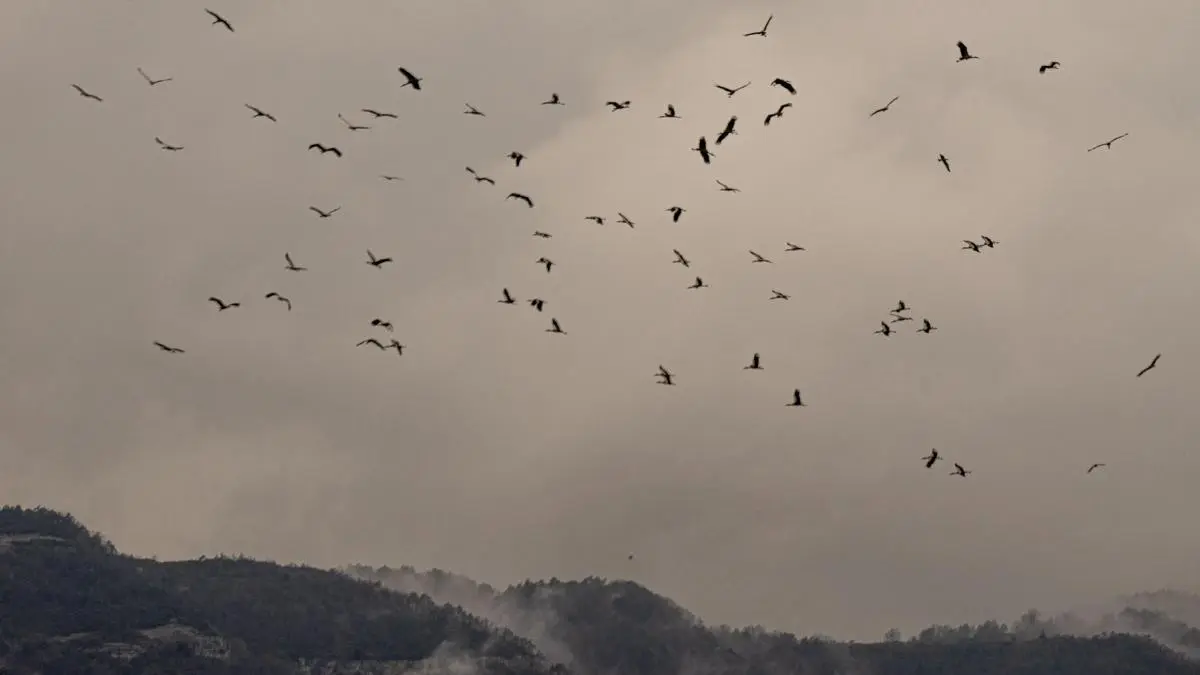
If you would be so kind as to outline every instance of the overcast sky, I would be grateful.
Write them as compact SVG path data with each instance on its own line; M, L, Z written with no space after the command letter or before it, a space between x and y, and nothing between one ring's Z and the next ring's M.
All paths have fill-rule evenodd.
M1196 194L1198 14L1187 0L1038 2L813 0L804 3L689 1L404 0L210 2L237 30L211 26L200 2L11 0L1 4L0 329L0 501L66 509L131 553L172 559L224 552L325 566L354 562L451 569L500 586L527 578L631 577L713 621L872 640L889 628L1014 618L1031 606L1057 610L1127 591L1200 585L1196 527L1200 378L1196 312L1200 209ZM872 333L902 298L916 317L888 339ZM965 480L920 463L932 446L974 472ZM368 336L399 339L404 355L354 346ZM717 148L710 143L732 114L741 132ZM1000 243L978 255L959 248L986 233ZM709 167L690 149L704 133L716 155ZM400 65L425 78L421 92L401 87ZM339 145L344 159L305 150L311 141ZM654 384L660 363L676 374L677 387ZM784 101L794 105L767 128L760 120ZM742 38L774 13L767 38ZM394 111L400 119L370 120L360 108ZM276 115L278 124L252 118L247 102ZM956 64L958 39L981 58ZM394 337L369 325L375 316L395 323ZM534 209L503 197L512 190L532 196ZM135 69L175 80L149 87ZM294 311L262 296L272 290L291 298ZM797 96L767 84L777 76L793 82ZM752 85L729 99L712 85ZM396 263L369 268L366 248ZM104 98L101 104L76 95L72 82ZM155 339L187 350L175 356L155 349ZM209 295L243 305L218 313ZM784 407L799 386L808 407ZM633 101L630 110L608 112L611 99ZM373 128L349 132L336 114ZM528 157L518 169L504 156L515 149ZM1128 131L1110 150L1085 150ZM1158 369L1133 377L1159 351ZM682 120L657 119L672 102ZM476 184L468 164L498 184ZM343 209L322 220L307 207ZM759 351L764 371L742 370ZM506 286L521 304L497 304ZM289 251L305 273L283 269ZM751 265L750 248L775 262ZM555 316L568 335L545 333ZM554 91L567 105L539 106ZM693 267L671 264L676 247ZM468 101L488 116L461 114ZM159 150L156 136L185 150ZM895 95L891 111L867 117ZM664 209L686 207L679 224ZM743 191L720 193L715 178ZM921 317L938 330L916 334ZM698 274L710 288L686 289ZM523 301L545 298L542 314Z

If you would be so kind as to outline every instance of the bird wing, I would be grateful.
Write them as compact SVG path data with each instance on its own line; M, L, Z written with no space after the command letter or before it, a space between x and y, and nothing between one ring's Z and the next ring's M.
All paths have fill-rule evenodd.
M961 57L965 57L969 55L968 49L964 42L958 40L957 47L959 50Z

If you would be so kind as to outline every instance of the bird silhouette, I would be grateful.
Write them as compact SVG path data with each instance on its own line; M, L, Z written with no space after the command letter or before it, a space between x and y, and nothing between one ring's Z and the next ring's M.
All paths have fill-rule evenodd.
M622 102L614 101L607 101L606 105L610 107L612 112L615 112L621 110L627 109L631 106L631 101L627 100Z
M887 322L881 322L881 329L874 331L875 334L880 334L886 337L890 336L894 331Z
M796 95L796 90L790 81L780 78L775 78L770 84L770 86L777 86L783 89L792 95Z
M980 244L973 242L969 240L962 240L966 246L960 247L964 250L969 250L977 253L981 252Z
M180 348L167 345L161 342L156 341L152 343L161 350L170 353L181 354L186 352Z
M790 242L786 242L786 247L785 252L806 251L805 247L801 247Z
M788 102L780 105L776 111L765 116L763 123L765 127L771 123L772 119L783 117L783 112L788 108L792 107L792 103Z
M150 86L154 86L163 83L168 82L174 79L171 77L156 79L151 78L141 67L137 67L137 71Z
M173 145L169 144L165 142L159 137L155 137L155 142L159 145L162 150L167 151L178 151L184 149L183 146Z
M969 53L967 46L964 42L958 41L956 45L959 51L959 57L956 61L960 62L972 59L978 59L978 57Z
M943 164L947 172L951 172L950 163L947 157L943 154L939 154L937 161Z
M667 107L667 111L665 114L659 115L659 118L682 119L681 117L677 115L674 105L668 103Z
M350 131L368 130L372 128L370 126L362 125L357 125L352 123L340 113L338 113L338 117L345 125Z
M267 119L272 122L277 122L277 118L255 106L248 104L244 104L244 106L255 113L252 118L252 119L261 117Z
M930 454L921 458L925 463L925 468L932 468L933 466L941 457L936 449L932 449Z
M380 175L380 178L384 180L389 182L396 181L401 181L405 180L401 177L390 175Z
M286 305L288 311L292 311L292 304L289 298L283 296L276 292L271 292L263 296L267 299L273 298L282 303Z
M398 115L388 112L383 112L373 109L364 108L359 110L370 115L374 118L377 119L383 118L398 119Z
M729 192L736 193L741 191L740 189L732 187L726 184L719 180L716 180L716 182L719 186L719 191L724 192Z
M212 25L222 25L230 32L234 32L234 28L232 26L225 18L213 11L206 8L205 12L209 14L213 18Z
M798 389L794 389L793 394L793 401L787 404L788 407L803 407L806 405L802 400L801 395L801 391Z
M512 192L505 199L516 199L525 202L529 208L533 208L534 204L530 197L520 193Z
M535 261L536 264L544 265L547 273L550 273L551 269L555 263L551 260L545 257L542 257Z
M760 353L754 353L750 362L748 365L743 367L743 369L756 370L762 370L761 364Z
M318 214L319 218L325 219L330 217L342 208L341 206L336 207L328 211L324 211L314 206L309 206L309 210L313 211Z
M933 326L928 319L922 319L923 327L916 330L919 332L928 334L937 329L937 327Z
M682 215L688 209L678 206L673 206L666 209L666 211L672 213L672 221L678 223Z
M685 268L690 267L690 262L678 249L673 249L676 259L671 262L683 265Z
M1149 364L1137 373L1136 377L1140 377L1151 370L1155 368L1162 355L1161 353L1155 356Z
M875 110L869 114L869 117L872 117L877 114L888 111L893 103L894 103L898 100L899 96L895 96L886 105Z
M369 248L366 252L368 257L366 264L370 265L376 268L381 268L382 265L393 261L392 257L377 258Z
M691 150L698 152L705 164L710 164L712 155L707 148L706 138L702 135L699 139L697 147L696 147Z
M553 236L548 233L540 231L534 231L533 236L547 239Z
M735 88L728 87L718 84L714 84L715 87L725 92L728 98L732 98L737 93L752 84L749 81L744 84Z
M372 326L382 328L390 333L394 332L394 326L392 323L379 318L374 318L370 323Z
M70 85L78 92L80 96L94 100L98 102L103 102L102 98L85 90L81 86L76 84Z
M772 261L752 250L748 251L753 257L752 263L772 263Z
M735 128L738 117L735 115L729 119L724 128L718 135L715 140L715 145L720 145L728 136L738 134Z
M477 183L487 183L495 186L495 182L492 178L480 175L471 167L466 167L466 171L473 176Z
M415 90L421 90L421 83L424 78L418 77L404 67L399 67L398 71L405 77L406 81L401 87L411 86Z
M1094 463L1088 468L1086 473L1090 474L1091 473L1098 468L1104 467L1107 465L1104 463Z
M1088 153L1104 146L1107 149L1111 149L1112 143L1125 137L1129 135L1128 133L1124 133L1120 135L1113 138L1108 141L1098 144L1088 149Z
M548 100L542 102L541 105L565 105L561 100L558 93L552 93L551 98Z
M701 277L696 277L693 283L686 288L691 289L696 289L705 288L709 287L702 279Z
M502 291L503 298L497 302L511 305L515 303L515 301L506 287Z
M343 156L342 152L339 148L332 146L328 146L318 143L313 143L308 146L309 151L315 149L320 151L321 154L332 153L339 158Z
M960 464L956 463L954 465L955 469L956 470L949 475L965 477L973 472L971 471L965 470Z
M286 269L292 271L305 271L308 269L305 267L300 267L295 265L289 253L285 253L285 259L287 263Z
M1039 74L1043 74L1050 70L1057 70L1061 64L1059 61L1054 60L1046 64L1039 66Z
M773 296L769 299L776 300L789 300L791 296L774 289L772 291Z
M374 338L368 338L361 341L356 344L357 347L361 347L368 344L373 345L377 347L382 350L389 348Z
M521 163L525 158L525 157L522 153L515 151L508 153L507 157L513 160L515 167L519 167Z
M465 103L466 108L463 112L463 114L478 116L482 117L486 115L478 109L469 103Z
M216 297L209 297L208 301L217 305L218 311L223 311L232 308L240 307L240 302L233 302L227 303Z
M986 235L981 235L983 245L989 248L994 248L999 242L993 239Z
M540 298L534 298L528 300L529 305L538 311L538 312L542 312L545 304L545 300Z
M551 318L551 327L544 332L556 333L561 334L566 334L566 332L562 330L559 323L556 318Z
M661 365L659 365L659 370L655 377L661 378L658 383L660 384L673 386L675 384L673 380L674 374L670 372Z
M744 37L757 36L766 37L767 33L767 30L773 19L773 14L771 14L766 21L763 26L760 30L747 33L744 34Z
M589 220L594 222L600 225L604 225L605 221L605 218L601 216L596 216L586 216L584 220Z
M635 223L628 218L625 214L618 212L619 217L617 222L619 223L628 225L630 228L634 228Z

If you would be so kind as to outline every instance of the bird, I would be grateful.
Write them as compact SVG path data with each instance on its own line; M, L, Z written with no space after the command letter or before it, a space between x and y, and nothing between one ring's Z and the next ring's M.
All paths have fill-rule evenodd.
M367 264L377 268L380 268L383 264L394 261L392 257L377 258L369 248L366 252L368 256Z
M700 136L697 147L691 149L698 152L705 164L710 164L712 155L707 148L707 142L705 136Z
M255 113L252 119L261 117L269 120L272 122L277 122L277 118L255 106L248 104L244 104L244 106Z
M1156 355L1148 365L1137 373L1137 377L1140 377L1149 371L1155 368L1162 354L1161 353Z
M748 365L743 367L743 369L758 370L762 370L761 364L760 353L754 353L750 362Z
M783 113L787 108L792 107L792 103L788 102L780 105L776 111L765 116L763 124L766 126L770 124L772 119L782 117Z
M673 249L673 253L675 254L676 258L673 262L673 264L682 264L685 268L690 267L690 262L678 249Z
M655 377L661 378L658 384L669 385L673 386L675 384L673 381L674 374L670 372L661 365L659 365L659 370Z
M475 107L469 103L464 103L467 109L463 111L463 114L478 116L486 116L485 114Z
M726 184L719 180L716 180L716 183L720 186L718 191L736 193L741 191L740 189L732 187Z
M137 67L137 71L146 81L151 86L167 82L174 80L173 77L171 77L156 79L151 78L141 67Z
M600 225L604 225L605 218L601 216L586 216L585 219L590 220Z
M398 71L406 78L406 82L400 87L410 86L415 90L421 90L421 83L424 78L418 77L404 67L399 67Z
M529 208L533 208L534 204L530 197L520 193L512 192L505 199L515 199L520 200L525 202Z
M665 114L659 115L659 118L682 119L681 117L677 115L674 105L668 103L667 107L667 111Z
M155 142L165 151L178 151L183 149L183 146L172 145L165 142L158 137L155 137Z
M328 146L318 143L313 143L308 146L309 151L315 149L320 151L321 154L332 153L339 158L343 156L343 154L339 148L332 146Z
M925 468L932 468L936 461L942 459L937 450L936 449L932 449L930 454L921 458L925 463Z
M893 318L890 323L897 323L907 321L913 321L914 319L913 317L896 314Z
M772 261L755 252L752 249L749 252L754 258L751 263L772 263Z
M886 337L892 335L893 331L889 325L885 322L881 322L881 329L873 332L876 334L880 334Z
M1054 60L1046 64L1039 66L1039 74L1043 74L1049 70L1057 70L1061 64L1058 61Z
M566 105L560 101L560 97L558 93L552 93L551 98L548 100L542 102L541 105Z
M616 222L628 225L631 229L636 224L628 218L625 214L618 212L619 220Z
M726 93L728 98L731 98L737 93L751 84L752 83L748 81L748 82L740 86L733 88L728 87L718 84L714 83L714 86L719 89Z
M372 128L370 126L362 125L356 125L352 123L340 113L338 113L338 117L346 126L350 131L368 130Z
M672 213L672 222L679 222L682 215L686 210L685 208L677 206L671 206L665 210Z
M82 96L86 98L92 99L98 102L103 102L102 98L85 90L81 86L76 84L70 85Z
M622 102L612 101L607 101L606 105L611 107L612 113L623 109L628 109L632 102L627 100Z
M1086 473L1090 474L1097 468L1105 467L1107 465L1104 463L1094 463L1088 468Z
M305 267L299 267L294 264L292 259L289 253L285 253L285 259L287 263L286 269L292 271L305 271L308 269Z
M401 181L405 180L401 177L390 175L384 175L379 176L384 180L389 182L394 181Z
M989 248L994 248L999 242L995 241L986 235L981 235L983 245L987 246Z
M956 61L960 62L972 59L976 59L980 58L969 53L967 46L963 41L957 41L957 47L959 51L959 57Z
M329 211L324 211L314 206L309 206L309 210L313 211L318 214L319 218L329 218L343 207L339 206Z
M528 303L539 312L543 311L545 302L546 300L539 298L528 299Z
M551 318L551 328L544 330L547 332L562 334L566 335L566 332L562 330L556 318Z
M480 175L471 167L466 167L466 171L473 176L477 183L481 183L485 182L489 184L495 185L495 181L492 178Z
M890 106L898 100L899 96L895 96L886 105L877 109L870 113L868 117L872 117L877 114L888 111L890 108Z
M704 283L701 277L696 277L695 282L687 287L689 289L694 289L705 288L710 287Z
M356 344L357 347L360 347L369 344L373 345L377 347L381 350L384 350L388 348L376 339L374 338L368 338L363 340Z
M776 86L780 87L792 95L796 95L796 90L790 81L780 78L775 78L770 84L770 86Z
M899 300L896 308L889 311L894 314L906 311L910 309L910 307L903 300Z
M515 301L506 287L502 291L503 299L497 301L497 302L511 305L515 303Z
M789 300L791 296L783 293L777 290L772 289L773 296L769 299L776 300L776 299L783 300Z
M981 252L980 244L973 242L969 240L962 240L966 245L960 248L964 250L970 250L977 253Z
M208 301L216 304L218 308L218 311L223 311L230 308L240 307L240 302L233 302L227 303L216 297L209 297Z
M385 118L398 119L398 115L391 113L378 111L374 109L363 108L359 110L372 116L376 119Z
M283 296L276 292L271 292L263 296L267 299L274 298L278 301L287 305L287 311L291 311L292 307L291 300Z
M521 153L516 151L513 151L506 156L513 160L516 167L519 167L521 163L526 157Z
M956 470L949 475L965 477L973 472L964 469L960 464L956 463L954 465L955 469Z
M185 353L185 350L177 347L170 346L160 342L156 341L152 343L161 350L169 353L173 353L180 354Z
M786 242L786 252L804 251L807 250L803 247L798 246L790 242Z
M392 323L379 318L375 318L369 323L373 326L382 328L388 332L394 332L394 327Z
M806 404L802 401L800 389L794 389L793 394L793 398L792 402L787 404L788 407L804 407Z
M534 231L533 236L547 239L553 236L547 233L540 231Z
M551 260L543 256L534 262L537 264L541 264L545 266L547 273L550 273L552 267L555 263Z
M926 333L926 334L930 333L934 330L937 330L937 327L933 326L928 319L922 319L923 324L922 328L917 329L917 332Z
M951 172L949 160L944 154L939 154L937 161L943 164L947 172Z
M1118 136L1117 136L1106 142L1098 144L1088 149L1088 153L1101 147L1105 147L1107 149L1111 149L1111 145L1116 141L1121 139L1129 135L1128 133L1124 133Z
M224 18L222 16L211 10L206 8L205 12L209 14L214 19L211 25L217 25L219 24L225 27L229 32L234 32L234 29L230 23Z
M744 34L744 37L757 36L766 37L768 28L773 18L773 14L771 14L766 21L763 26L760 30Z
M735 127L738 118L735 114L729 120L724 128L716 138L714 144L719 145L729 136L737 133Z

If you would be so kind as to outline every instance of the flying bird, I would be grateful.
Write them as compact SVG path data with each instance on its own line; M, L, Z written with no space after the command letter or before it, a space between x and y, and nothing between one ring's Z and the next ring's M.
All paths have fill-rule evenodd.
M292 310L292 305L290 299L281 295L276 292L271 292L263 296L267 299L274 298L278 301L282 303L286 304L288 312Z
M933 330L937 330L937 327L933 326L928 319L922 319L923 324L922 328L917 329L917 332L925 333L927 334L932 332Z
M772 294L771 300L789 300L791 296L789 295L773 289Z
M729 119L724 128L716 138L714 144L719 145L729 136L737 133L735 127L738 117L735 115Z
M710 164L712 155L707 148L707 142L705 137L701 135L697 147L691 149L697 151L705 164Z
M675 384L673 381L674 374L671 373L660 364L656 377L661 378L658 383L660 384L673 386Z
M551 318L551 327L544 332L548 332L562 334L566 335L566 332L562 330L556 318Z
M250 104L244 104L244 106L255 113L251 119L260 117L265 118L273 122L277 122L276 117Z
M155 137L155 142L165 151L178 151L184 149L183 146L172 145L165 142L159 137Z
M515 301L506 287L502 291L503 299L496 301L499 303L512 305Z
M161 350L170 353L174 353L181 354L186 352L183 349L167 345L160 342L156 341L152 343Z
M590 220L600 225L604 225L605 218L601 216L586 216L585 219Z
M763 26L760 30L744 34L744 37L757 36L766 37L768 28L770 24L773 19L773 14L771 14L766 21Z
M743 367L743 369L762 370L759 353L754 353L752 357L751 361L749 365Z
M481 183L485 182L492 185L496 185L494 179L478 174L474 169L470 167L466 167L466 171L473 176L477 183Z
M1107 465L1104 463L1094 463L1088 468L1086 473L1090 474L1097 468L1105 467Z
M377 111L378 110L365 108L359 110L372 116L376 119L385 118L398 119L398 115L393 113Z
M305 271L308 269L305 267L300 267L295 265L289 253L285 253L285 259L287 263L286 269L290 271Z
M533 208L534 204L530 197L520 193L512 192L505 199L515 199L520 200L525 202L529 208Z
M390 333L394 332L394 327L392 323L379 318L375 318L369 323L373 326L382 328Z
M370 126L362 125L356 125L352 123L340 113L338 113L338 117L346 126L349 130L353 131L368 130L372 128Z
M319 218L329 218L343 207L339 206L329 211L324 211L314 206L309 206L309 210L313 211L318 214Z
M102 102L104 100L102 98L87 91L80 86L76 84L70 85L82 96L94 100L98 102Z
M897 323L907 321L911 321L915 320L913 317L896 314L890 323Z
M392 257L377 258L369 248L366 252L368 256L367 264L380 269L382 265L389 262L394 262Z
M611 107L612 112L616 112L616 111L629 108L631 104L631 101L627 100L622 102L612 101L606 102L606 105Z
M748 82L740 86L733 88L728 87L718 84L714 83L714 86L719 89L726 93L728 98L731 98L737 93L751 84L752 83L748 81Z
M537 311L542 312L544 308L545 300L538 298L534 298L528 300L529 305L537 310Z
M978 57L969 53L967 46L963 41L957 41L957 47L959 51L959 57L956 61L960 62L972 59L978 59Z
M802 401L800 389L794 389L793 394L793 398L792 402L787 404L788 407L804 407L806 404Z
M902 312L907 311L911 309L903 300L899 300L896 308L890 310L890 313L896 314Z
M689 289L694 289L705 288L710 287L704 283L701 277L696 277L695 282L687 287Z
M943 164L947 172L951 171L950 167L950 163L947 157L943 154L939 154L937 161Z
M678 249L673 249L676 259L671 262L683 265L685 268L690 267L690 262Z
M993 248L999 243L986 235L981 235L983 242L981 243L989 248Z
M405 180L401 177L389 175L384 174L379 177L388 182L397 181L401 181Z
M1137 373L1137 377L1140 377L1149 371L1155 368L1161 356L1161 353L1156 355L1148 365Z
M516 151L513 151L506 156L513 160L516 167L519 167L521 163L526 157L521 153Z
M214 19L211 25L217 25L219 24L225 27L229 32L234 32L234 29L228 21L217 13L209 9L205 9L205 12L209 14Z
M400 87L410 86L415 90L421 90L421 81L425 78L419 78L410 71L403 67L399 67L398 71L406 78L406 82Z
M898 100L899 96L895 96L886 105L875 110L869 114L869 117L872 117L877 114L888 111L890 108L890 106Z
M540 231L534 231L533 236L546 239L553 237L548 233Z
M731 192L736 193L741 191L740 189L732 187L726 184L719 180L716 180L716 183L720 186L718 191L727 192Z
M790 81L780 78L775 78L770 84L770 86L779 86L792 95L796 95L796 90Z
M1039 66L1039 74L1043 74L1049 70L1057 70L1061 64L1058 61L1054 60L1049 63Z
M679 222L682 215L686 210L685 208L677 206L673 206L666 209L665 210L672 213L672 222Z
M478 116L487 116L475 107L469 103L466 103L465 105L467 109L463 111L463 114Z
M321 154L332 153L339 158L344 156L339 148L332 146L328 146L318 143L313 143L308 146L309 151L315 149L320 151Z
M561 102L559 94L553 92L549 100L541 102L541 105L566 105Z
M876 334L880 334L886 337L892 335L893 331L889 324L885 322L881 322L881 329L873 332Z
M936 449L932 449L930 454L921 458L925 463L925 468L932 468L936 461L942 459L937 450Z
M636 224L628 218L625 214L618 212L619 220L616 222L628 225L631 229Z
M552 267L555 263L551 260L543 256L534 262L537 264L541 264L545 266L547 273L550 273Z
M798 246L790 242L786 242L786 252L804 251L807 250L803 247Z
M208 301L216 304L218 308L218 311L223 311L230 308L240 307L240 302L234 302L226 303L216 297L209 297Z
M373 345L377 347L381 350L384 350L388 348L376 339L374 338L368 338L363 340L356 344L356 347L360 347L369 344Z
M141 67L137 67L137 71L146 81L151 86L167 82L174 80L173 77L171 77L156 79L151 78Z
M969 240L962 240L966 246L960 247L964 250L970 250L977 253L981 252L980 244L973 242Z
M1118 136L1117 136L1106 142L1098 144L1088 149L1088 153L1101 147L1105 147L1107 149L1111 149L1112 143L1125 137L1129 135L1128 133L1124 133Z
M774 118L781 118L785 110L793 105L793 104L789 102L780 105L776 111L765 116L763 124L765 126L769 125Z
M960 464L956 463L954 465L955 469L956 470L949 475L965 477L973 472L964 469Z
M752 249L749 252L754 258L751 263L772 263L772 261L755 252Z
M668 104L666 113L659 116L659 118L681 119L681 117L677 115L674 105Z

